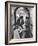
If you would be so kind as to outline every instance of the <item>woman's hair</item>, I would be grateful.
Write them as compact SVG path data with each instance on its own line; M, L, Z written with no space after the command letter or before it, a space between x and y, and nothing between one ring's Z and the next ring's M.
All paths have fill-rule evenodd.
M28 14L30 17L30 13L28 8L24 7L23 6L24 9ZM16 15L17 10L21 7L17 7L14 12L15 17Z

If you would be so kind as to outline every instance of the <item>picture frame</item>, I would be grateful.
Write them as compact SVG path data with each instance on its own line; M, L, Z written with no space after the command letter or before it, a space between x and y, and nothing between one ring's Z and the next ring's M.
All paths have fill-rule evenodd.
M28 43L36 43L37 41L37 3L27 2L18 2L10 1L6 1L5 4L5 44L9 45L12 44L22 44L25 43L23 44ZM29 23L31 24L26 24ZM21 23L20 21L21 19ZM19 33L18 34L18 32L19 32ZM29 32L30 32L30 33L29 34Z

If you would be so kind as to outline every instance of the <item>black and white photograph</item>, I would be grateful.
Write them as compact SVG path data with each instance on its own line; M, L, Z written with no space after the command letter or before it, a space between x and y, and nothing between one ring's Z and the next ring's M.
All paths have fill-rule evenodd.
M37 4L35 3L28 3L24 2L26 3L20 2L6 2L5 5L5 44L14 44L18 43L16 44L21 43L30 43L35 42L33 43L37 42L37 12L36 14L37 10Z

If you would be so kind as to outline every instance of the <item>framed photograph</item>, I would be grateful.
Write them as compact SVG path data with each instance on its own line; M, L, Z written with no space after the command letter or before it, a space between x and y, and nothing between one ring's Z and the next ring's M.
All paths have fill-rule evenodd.
M5 44L19 44L23 43L21 44L26 43L36 43L37 41L37 3L33 3L23 2L18 2L8 1L6 2L5 3Z

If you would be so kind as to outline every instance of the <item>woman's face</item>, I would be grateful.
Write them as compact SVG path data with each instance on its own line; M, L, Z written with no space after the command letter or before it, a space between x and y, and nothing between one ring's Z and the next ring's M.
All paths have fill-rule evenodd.
M27 12L24 8L25 7L22 7L18 8L16 12L16 16L19 18L21 16L23 16L24 23L26 21L26 17L28 17L28 13Z
M19 8L18 8L16 12L16 17L17 15L19 19L20 16L23 16L24 23L23 26L25 29L25 21L27 21L26 17L28 17L28 13L27 12L24 8L25 7L21 7Z

